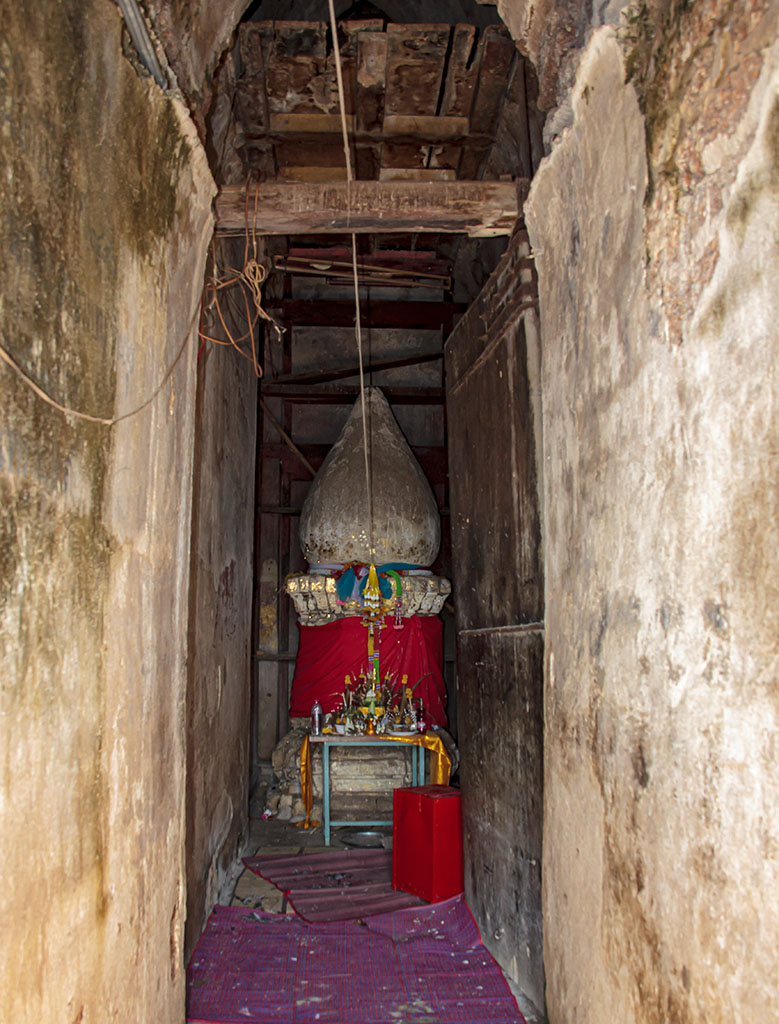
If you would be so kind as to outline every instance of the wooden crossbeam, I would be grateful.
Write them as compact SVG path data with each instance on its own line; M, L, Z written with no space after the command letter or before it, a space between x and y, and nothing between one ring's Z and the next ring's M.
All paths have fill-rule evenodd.
M469 119L463 116L405 115L392 115L386 114L381 127L370 132L361 132L357 137L359 141L389 140L397 138L413 140L419 139L434 142L466 138L469 134ZM342 130L340 114L304 113L273 113L270 117L269 136L282 138L288 135L305 136L333 135L339 138ZM355 134L355 115L347 115L347 129L353 138ZM488 133L485 138L492 138Z
M436 252L422 249L407 250L377 248L368 253L358 253L358 266L360 270L371 268L393 269L416 275L431 274L440 277L449 277L452 272L452 261L437 256ZM290 248L286 258L292 260L306 260L310 262L333 261L351 267L352 256L351 247L334 245L311 247L296 245Z
M263 384L262 393L267 398L281 398L297 404L328 404L351 405L360 393L359 384L349 385L283 385ZM415 404L430 405L443 404L445 400L443 388L426 387L382 386L382 392L392 404ZM300 447L307 454L306 445Z
M364 234L411 232L464 233L472 237L510 235L521 212L521 201L527 193L528 184L524 179L515 183L470 181L440 182L356 181L348 189L346 183L265 183L249 187L249 226L259 234L276 235L342 234L350 232ZM216 231L228 234L242 233L245 229L247 188L243 186L223 186L216 200Z
M270 387L281 384L319 384L356 376L360 371L359 363L349 366L318 371L263 378L264 387ZM364 372L368 374L390 369L403 368L441 360L443 356L442 352L417 355L383 360L375 360L364 365Z
M448 332L452 329L453 317L465 313L468 304L430 301L420 302L399 302L375 300L370 303L361 302L361 316L365 324L376 329L428 329L435 330L442 327ZM355 320L355 305L353 300L303 299L288 299L275 302L271 311L273 315L296 326L330 326L353 327Z

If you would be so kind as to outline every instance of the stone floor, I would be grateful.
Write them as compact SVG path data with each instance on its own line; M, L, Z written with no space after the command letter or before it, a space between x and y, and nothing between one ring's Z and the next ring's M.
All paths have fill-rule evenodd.
M261 800L254 800L251 806L249 855L289 855L304 852L308 853L323 852L329 849L344 849L349 847L340 837L348 834L350 829L335 829L332 834L330 847L325 847L323 834L320 828L305 830L294 823L273 818L265 820L261 817ZM288 910L284 895L271 884L247 869L239 875L230 905L248 907L272 913L284 913ZM528 1024L545 1024L546 1019L507 978L509 985ZM391 829L383 829L386 835L385 845L391 845Z

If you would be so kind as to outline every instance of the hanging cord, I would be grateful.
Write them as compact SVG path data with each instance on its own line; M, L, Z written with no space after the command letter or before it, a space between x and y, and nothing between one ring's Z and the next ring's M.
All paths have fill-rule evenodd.
M254 204L251 228L249 222L249 186L247 182L245 198L245 210L244 257L242 269L228 268L220 278L218 274L216 252L213 242L211 253L213 272L210 288L211 297L206 309L204 292L203 312L207 313L214 309L225 334L225 339L217 338L200 329L198 334L202 340L217 344L232 346L241 356L251 362L256 376L262 378L263 370L258 357L255 330L260 318L270 324L280 337L285 329L262 307L262 286L267 276L267 268L257 260L257 244L256 227L259 189L255 184ZM245 308L247 331L237 339L227 326L219 293L236 285L240 288ZM240 346L248 340L250 344L250 353L245 352ZM233 303L233 310L240 317L240 312ZM250 300L255 308L251 313Z
M364 454L369 526L369 548L372 562L375 556L373 493L370 474L364 374L359 296L359 279L357 261L357 241L355 232L351 234L352 262L356 318L355 327L358 351L360 391L363 427ZM334 0L328 0L340 112L347 183L347 224L351 210L351 201L350 190L353 177L351 155L348 137L341 61L334 4Z
M284 328L262 308L262 296L261 287L267 276L267 268L257 261L257 242L256 227L258 212L259 186L255 183L253 213L251 229L251 235L252 257L248 256L250 239L249 235L248 214L248 182L245 205L245 239L244 262L242 276L249 288L254 301L257 314L274 328L279 339L284 332Z
M186 348L199 312L199 306L192 317L185 333L183 341L175 357L156 388L145 401L133 409L116 417L110 418L91 415L61 404L48 395L18 364L0 342L0 357L40 399L61 413L89 422L111 427L144 411L156 398L171 376Z
M284 329L262 307L262 287L268 271L257 259L256 223L258 204L258 190L255 185L253 220L249 230L249 194L247 185L245 208L245 240L244 265L241 272L229 267L224 278L218 278L216 271L216 254L212 247L214 273L211 285L213 297L208 309L213 306L228 340L219 339L208 335L199 327L198 334L203 341L232 346L245 358L251 362L257 377L261 377L263 371L256 352L255 328L260 318L270 323L280 336ZM152 404L171 376L184 352L198 317L201 323L205 310L205 293L200 304L193 314L176 355L158 385L147 399L135 408L116 417L102 417L82 412L58 402L39 386L16 361L0 341L0 359L44 402L61 413L84 421L111 427L140 413ZM243 296L248 330L239 338L235 339L226 324L219 299L219 291L240 283ZM251 355L244 352L239 346L249 338L251 346ZM251 314L249 302L250 297L254 304L255 314ZM249 257L249 244L254 252Z

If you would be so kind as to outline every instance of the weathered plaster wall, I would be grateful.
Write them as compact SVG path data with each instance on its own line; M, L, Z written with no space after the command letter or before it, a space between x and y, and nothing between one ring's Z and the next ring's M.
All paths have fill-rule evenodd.
M109 418L129 411L153 393L174 361L176 365L147 409L111 428L63 416L43 402L4 365L0 366L0 523L0 860L4 880L0 897L0 1019L11 1022L181 1021L183 1015L184 835L184 723L195 345L183 345L194 323L211 220L212 181L201 149L184 108L136 75L122 56L120 14L110 2L16 4L1 3L0 152L0 341L44 389L71 407Z
M248 814L251 633L257 380L250 364L231 349L211 345L202 349L198 364L198 390L194 482L194 506L189 633L190 653L187 715L187 955L192 948L214 903L235 880L233 873L244 851Z
M629 32L597 31L582 56L573 97L573 122L535 177L527 220L538 264L542 327L546 620L545 712L544 933L548 1010L552 1023L769 1021L779 1014L776 950L779 946L779 782L777 776L777 358L779 311L779 87L778 4L702 3L638 9Z

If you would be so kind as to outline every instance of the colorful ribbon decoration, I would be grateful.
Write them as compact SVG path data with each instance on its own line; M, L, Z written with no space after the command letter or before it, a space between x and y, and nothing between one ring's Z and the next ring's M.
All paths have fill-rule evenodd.
M336 591L338 599L343 602L351 600L359 600L367 584L370 566L357 563L348 563L340 571L336 570L332 574L336 581ZM376 566L379 588L384 599L392 597L392 581L386 578L391 576L396 578L396 594L400 593L398 589L399 573L411 570L419 570L421 566L409 563L387 563Z

